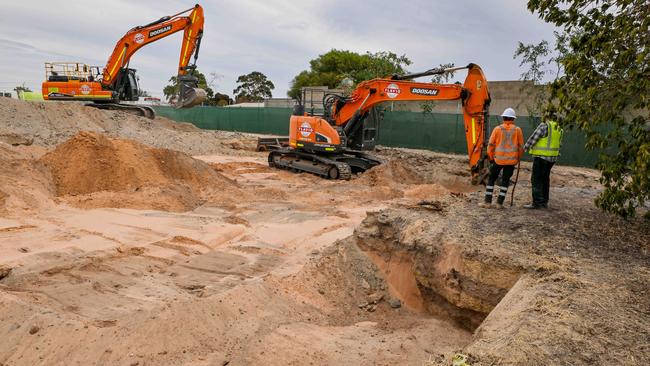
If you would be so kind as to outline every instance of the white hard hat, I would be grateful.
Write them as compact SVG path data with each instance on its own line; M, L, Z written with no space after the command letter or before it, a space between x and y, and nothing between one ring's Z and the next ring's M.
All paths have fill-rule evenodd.
M516 115L515 110L512 108L506 108L502 114L501 117L507 117L515 119L517 118Z

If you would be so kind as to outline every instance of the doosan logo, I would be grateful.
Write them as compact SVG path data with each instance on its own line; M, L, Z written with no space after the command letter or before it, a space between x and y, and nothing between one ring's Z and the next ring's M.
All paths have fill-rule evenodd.
M86 95L90 94L91 90L90 86L86 84L82 84L80 87L80 90L82 94Z
M399 95L401 91L398 85L391 83L384 89L384 91L389 98L395 98Z
M422 95L433 96L437 96L439 92L439 90L437 89L419 88L415 88L415 87L410 89L412 94Z
M161 34L171 30L172 26L171 25L167 25L167 26L154 30L153 30L149 32L149 36L150 38Z
M312 134L313 130L313 129L309 123L305 121L305 122L302 123L298 130L304 138L308 137Z
M140 33L137 33L134 37L134 41L138 44L142 44L144 41L144 35Z

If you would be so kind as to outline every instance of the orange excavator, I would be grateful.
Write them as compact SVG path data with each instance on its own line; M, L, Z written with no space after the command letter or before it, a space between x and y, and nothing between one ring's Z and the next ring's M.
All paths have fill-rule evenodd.
M142 47L180 31L184 31L179 61L177 81L180 87L179 95L176 100L176 108L188 108L201 103L206 97L205 90L198 88L198 78L193 75L203 33L204 19L202 7L198 4L191 8L170 16L166 16L143 26L137 26L128 31L117 43L109 59L101 71L99 66L91 66L76 62L54 62L45 64L46 79L42 84L42 95L45 100L82 101L92 101L91 106L103 109L123 110L150 118L154 118L154 111L150 107L118 103L122 101L137 101L141 92L139 88L135 69L129 68L129 60ZM193 54L193 64L189 64Z
M275 145L267 158L271 167L311 173L331 179L350 179L352 174L362 172L382 163L377 159L363 151L374 150L378 117L373 107L383 102L392 101L416 101L461 100L462 104L469 162L473 183L477 184L485 179L487 168L486 144L488 111L490 100L487 81L480 67L474 64L470 64L464 67L432 69L424 72L405 75L396 75L383 79L377 79L361 82L349 97L336 94L326 94L323 99L324 113L320 115L305 113L304 107L301 103L296 106L290 120L290 133L287 146ZM465 68L469 72L463 84L442 84L415 82L415 78L454 72Z

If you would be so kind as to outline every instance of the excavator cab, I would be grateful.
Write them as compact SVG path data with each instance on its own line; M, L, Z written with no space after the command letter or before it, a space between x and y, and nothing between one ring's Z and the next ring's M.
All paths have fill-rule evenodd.
M347 136L348 140L348 148L355 150L360 150L367 151L374 150L376 145L376 140L378 136L378 131L380 123L383 118L383 112L381 107L373 107L362 117L362 121L360 121L359 126L353 133Z
M138 84L138 78L135 73L136 73L136 69L127 68L123 68L119 72L115 90L118 95L118 99L124 101L138 101L140 92Z

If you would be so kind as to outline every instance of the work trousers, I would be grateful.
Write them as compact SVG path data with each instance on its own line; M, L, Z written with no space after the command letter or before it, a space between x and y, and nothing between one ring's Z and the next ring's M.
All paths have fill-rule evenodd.
M493 198L494 186L501 171L503 171L500 183L500 188L498 185L499 191L497 201L498 204L503 204L506 196L510 181L514 171L514 165L499 165L493 162L490 167L489 172L488 180L486 188L485 199L485 203L491 203Z
M539 157L534 157L532 169L531 181L532 189L532 205L539 207L547 207L549 199L550 177L550 173L552 168L555 163Z

